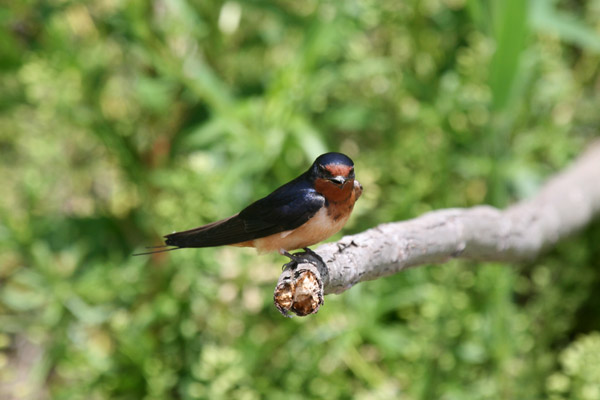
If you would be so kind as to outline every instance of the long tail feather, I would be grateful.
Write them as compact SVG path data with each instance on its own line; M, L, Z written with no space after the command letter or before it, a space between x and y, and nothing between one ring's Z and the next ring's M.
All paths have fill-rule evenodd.
M245 224L236 213L234 216L199 227L185 231L173 233L165 236L165 241L166 245L181 247L191 247L196 248L217 246L234 244L255 238L257 236L247 232L245 228Z
M175 250L182 248L194 248L209 247L234 244L257 238L257 232L248 232L246 229L246 224L237 214L228 218L185 231L175 232L171 234L165 235L165 245L146 247L149 249L159 249L152 251L134 254L135 255L143 255L152 254Z
M134 256L148 255L152 254L161 253L170 251L177 250L181 249L181 247L175 247L173 248L172 248L157 250L146 252L140 253L136 253L132 255ZM164 246L156 246L146 247L149 248L153 248L168 247L163 245Z

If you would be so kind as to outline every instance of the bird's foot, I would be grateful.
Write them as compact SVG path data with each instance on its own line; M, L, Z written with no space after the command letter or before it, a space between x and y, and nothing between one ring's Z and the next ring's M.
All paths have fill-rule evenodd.
M289 268L293 270L300 264L305 263L309 263L315 265L319 270L323 270L328 271L325 263L323 260L317 253L306 247L307 248L303 248L304 252L290 253L284 250L281 251L281 254L291 259L289 263L284 264L283 269Z
M290 253L287 251L282 249L279 253L289 258L291 261L287 263L282 266L282 270L289 269L293 270L304 260L300 257L299 253L294 254Z
M304 247L303 249L305 253L309 253L308 254L321 260L322 261L321 257L315 252L309 248L308 247Z
M286 269L290 269L293 270L297 267L299 263L296 260L292 259L291 260L291 261L287 263L285 263L282 267L282 271Z

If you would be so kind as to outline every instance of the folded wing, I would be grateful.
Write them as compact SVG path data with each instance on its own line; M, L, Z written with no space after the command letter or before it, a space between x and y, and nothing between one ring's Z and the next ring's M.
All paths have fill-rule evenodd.
M234 244L256 239L296 228L308 221L325 203L325 199L305 182L296 180L284 185L268 196L255 202L234 216L213 223L189 230L166 235L165 245L181 247L208 247Z

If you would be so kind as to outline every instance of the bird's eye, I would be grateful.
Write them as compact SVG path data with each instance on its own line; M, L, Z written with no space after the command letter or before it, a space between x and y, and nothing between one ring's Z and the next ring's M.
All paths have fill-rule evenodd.
M327 173L327 171L325 167L323 165L319 164L318 163L318 167L321 172L326 173Z

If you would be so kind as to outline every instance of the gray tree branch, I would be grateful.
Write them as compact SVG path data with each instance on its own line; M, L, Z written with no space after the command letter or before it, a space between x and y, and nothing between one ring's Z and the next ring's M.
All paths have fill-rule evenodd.
M453 258L460 258L473 260L517 262L532 259L562 239L581 229L592 221L600 212L600 141L596 141L568 168L548 181L536 196L503 210L488 206L434 211L412 220L383 224L358 234L344 237L337 242L321 245L316 250L327 266L318 266L306 263L300 265L293 272L289 269L284 270L279 280L275 293L275 304L284 313L290 311L302 316L316 312L323 301L323 294L341 293L358 283L394 274L406 268L426 264L443 263Z

